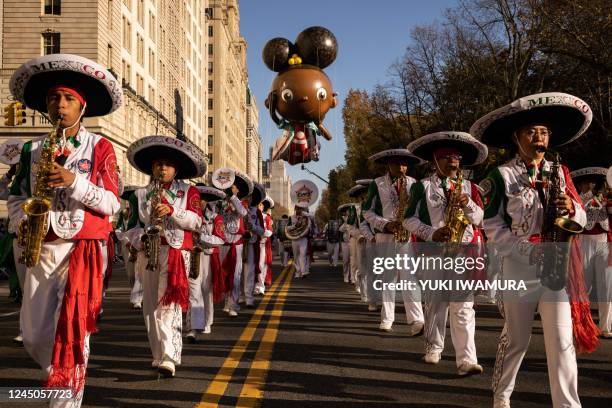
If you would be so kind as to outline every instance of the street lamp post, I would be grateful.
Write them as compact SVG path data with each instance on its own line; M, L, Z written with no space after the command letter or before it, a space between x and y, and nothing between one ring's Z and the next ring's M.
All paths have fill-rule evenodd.
M315 176L327 184L329 184L329 182L317 174L311 171L304 166L304 164L302 164L301 167L301 169L306 171Z

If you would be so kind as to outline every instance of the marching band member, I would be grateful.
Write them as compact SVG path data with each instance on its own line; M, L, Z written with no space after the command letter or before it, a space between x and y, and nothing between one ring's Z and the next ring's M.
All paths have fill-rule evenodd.
M315 234L316 225L313 216L308 213L308 207L315 203L318 197L318 188L313 182L306 180L299 180L293 184L291 188L290 197L295 206L295 214L291 216L288 224L285 230L286 235L292 242L292 246L295 269L295 278L302 278L306 276L310 273L309 269L310 265L309 258L308 249L310 237Z
M397 214L404 211L400 208L400 196L409 194L412 185L416 180L406 175L409 166L421 163L420 159L412 154L406 149L389 149L373 155L369 158L376 163L387 165L388 170L386 175L377 178L370 184L367 199L363 206L364 217L374 231L377 244L395 242L394 234L402 228L401 221L403 214ZM404 289L402 294L409 328L408 332L409 336L415 336L422 331L424 318L420 300L416 300L412 293ZM390 332L395 318L395 290L387 288L382 294L382 302L380 330ZM398 271L389 271L383 274L383 284L394 283L398 278ZM405 191L401 193L402 185Z
M214 316L214 303L222 299L225 292L225 277L221 267L220 253L219 249L225 242L225 236L223 228L223 217L216 212L216 201L225 199L226 194L217 188L198 183L196 187L200 194L200 208L202 212L202 224L199 237L195 239L189 276L189 300L190 306L187 315L187 324L189 332L186 336L187 340L192 343L196 342L198 332L210 334ZM200 257L199 262L194 262L195 257Z
M264 233L260 239L259 258L259 272L257 275L257 282L254 290L254 294L259 295L265 295L265 288L271 284L272 276L271 266L272 264L272 244L273 222L271 214L271 210L274 206L274 201L267 195L259 205L263 219Z
M239 302L241 287L241 279L243 267L243 236L246 230L244 218L249 214L241 201L253 192L253 183L247 175L241 172L226 168L220 168L213 172L212 181L214 186L225 191L227 195L226 199L221 202L221 214L224 220L225 243L221 250L222 268L231 275L226 287L229 291L223 310L231 317L236 317L240 309Z
M375 275L371 268L365 267L365 272L360 265L360 280L362 300L368 304L368 311L377 311L380 303L380 294L374 288ZM358 242L358 258L361 265L367 265L366 260L366 256L368 249L373 249L375 245L375 235L370 226L364 217L363 204L359 216L359 227L361 234L361 238ZM363 179L355 181L357 185L366 187L360 195L362 202L367 198L367 193L369 186L374 180L372 179Z
M354 283L350 281L350 233L349 235L350 226L348 223L348 213L349 209L353 204L349 202L348 204L344 204L338 207L338 212L341 218L341 223L339 227L340 237L340 243L342 255L343 265L343 277L345 283Z
M289 221L289 217L287 214L283 214L277 225L276 230L276 235L278 246L278 251L282 268L286 267L289 259L289 254L285 245L289 241L285 234L285 228Z
M153 358L153 365L162 376L174 377L176 366L181 364L182 342L182 314L189 306L188 268L193 247L193 231L199 231L201 227L200 193L197 189L181 180L200 177L206 173L207 166L204 153L194 144L171 137L155 135L140 138L128 147L127 154L130 164L141 172L152 176L149 186L137 189L131 199L130 205L133 210L128 232L132 246L139 250L136 269L141 275L143 290L143 314Z
M355 221L357 229L351 231L354 237L354 263L351 259L351 269L355 268L355 281L356 291L360 293L361 299L364 303L368 303L370 311L378 310L375 304L371 304L368 298L368 289L366 283L367 273L362 266L364 263L363 261L366 242L374 239L374 235L363 217L363 213L361 208L361 204L367 195L369 184L374 180L369 179L365 180L358 180L356 185L350 189L348 193L349 197L359 199L359 203L354 207L356 211L356 217Z
M544 150L571 142L583 134L591 122L592 112L585 102L571 95L560 93L545 93L523 97L480 118L470 129L470 133L487 145L514 149L518 154L508 162L494 169L481 184L484 190L484 229L490 243L497 244L499 255L504 256L502 278L525 282L527 289L519 298L511 291L502 291L505 325L500 338L493 377L494 408L508 407L518 371L529 344L535 310L539 310L544 333L549 379L554 407L581 407L578 394L576 351L593 351L597 343L597 329L591 319L580 262L574 254L580 251L573 243L567 285L559 290L549 281L548 270L543 270L537 279L543 245L538 245L542 233L553 225L544 225L545 208L554 209L558 218L550 220L551 224L559 221L580 226L586 224L586 215L567 169L563 166L558 166L558 174L551 175L552 163L544 158ZM549 201L549 194L557 189L561 192ZM552 186L551 179L560 181Z
M10 88L14 97L31 109L48 114L55 128L52 133L25 143L21 152L20 164L10 191L8 206L11 232L19 232L27 242L23 252L28 266L24 282L24 289L20 320L25 348L48 376L46 386L70 388L76 393L71 401L51 399L51 405L79 407L82 402L86 368L89 354L89 336L95 329L102 298L103 258L100 242L108 237L109 217L119 210L117 164L112 144L105 138L89 132L81 123L83 117L103 116L115 111L122 103L121 85L111 73L99 64L80 56L67 54L51 54L31 60L18 68L11 79ZM52 203L48 215L47 229L41 236L29 235L28 231L35 231L39 218L22 206L29 197L36 201L49 198ZM35 241L43 242L40 252L35 251Z
M600 189L605 186L606 176L608 169L601 167L588 167L571 172L570 176L578 189L582 203L586 210L587 220L583 234L579 235L584 262L584 270L586 289L590 293L595 280L599 311L599 327L603 338L612 338L612 266L608 266L608 259L609 255L608 240L610 233L610 229L606 204L606 199Z
M414 233L419 241L428 242L448 242L454 234L452 242L481 244L482 240L478 227L482 225L483 215L482 202L476 184L464 179L462 175L462 166L471 166L479 164L487 158L488 150L486 146L476 140L469 134L461 132L438 132L420 137L408 145L409 150L422 159L435 163L435 173L412 185L410 206L406 209L404 224L405 228ZM425 325L424 329L425 347L424 362L437 365L443 352L447 319L450 311L450 322L451 336L456 356L456 362L459 375L479 374L483 372L482 366L478 364L474 337L476 324L473 297L473 293L440 294L430 290L425 296ZM420 277L426 279L436 275L441 279L449 277L442 271L423 271Z
M340 244L339 239L339 221L335 219L331 219L324 227L325 235L327 242L327 249L330 267L331 266L335 268L337 265L339 253Z
M254 188L250 198L250 203L247 216L249 220L246 236L247 242L247 252L246 261L244 267L244 289L246 306L250 308L254 307L254 289L256 284L262 271L259 268L260 257L261 239L264 235L265 230L263 214L259 207L266 195L264 186L258 183L254 183Z
M359 227L359 221L360 203L355 203L348 209L348 217L347 221L349 237L349 246L350 282L354 284L356 290L359 294L359 284L357 276L358 275L359 263L357 251L357 242L361 235ZM354 197L350 195L350 189L349 192L349 197Z

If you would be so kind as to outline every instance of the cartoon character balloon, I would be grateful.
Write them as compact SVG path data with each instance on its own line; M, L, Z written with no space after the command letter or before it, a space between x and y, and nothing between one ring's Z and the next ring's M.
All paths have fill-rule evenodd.
M265 102L272 119L284 132L277 140L273 149L272 160L284 160L293 165L313 161L318 161L320 144L317 139L318 134L331 141L332 136L322 123L328 110L335 107L337 94L333 92L331 81L323 70L336 59L338 47L334 34L326 28L315 26L306 29L300 33L294 43L282 38L274 38L265 45L262 55L264 62L270 70L278 73L272 84L271 90Z

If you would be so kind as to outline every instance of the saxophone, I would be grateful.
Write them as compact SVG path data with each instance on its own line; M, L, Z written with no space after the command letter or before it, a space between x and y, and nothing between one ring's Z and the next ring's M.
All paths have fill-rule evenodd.
M192 235L193 237L193 248L190 255L190 260L189 279L197 279L200 273L201 255L203 251L202 244L200 238L200 231L194 231Z
M450 229L450 237L448 243L461 244L465 230L470 223L459 203L462 193L462 189L463 175L461 170L459 170L455 187L450 195L445 213L445 225Z
M544 214L541 232L541 241L547 243L562 243L570 244L574 236L581 233L583 229L581 225L570 219L562 216L555 204L555 202L563 192L561 188L561 181L559 176L560 162L560 157L558 153L554 153L548 183L548 196L545 200L544 207ZM566 286L567 276L569 265L569 245L559 248L559 245L545 244L543 255L538 261L537 276L542 284L552 290L557 291L562 289Z
M400 182L400 186L398 207L395 213L394 221L398 222L399 224L398 228L394 232L394 238L395 242L400 243L405 243L409 241L410 237L410 232L403 227L402 222L407 208L409 203L409 198L408 193L406 189L406 176L401 176Z
M18 261L26 266L31 268L39 263L43 240L48 230L49 214L56 189L48 186L48 179L50 171L52 170L55 162L55 152L58 142L59 136L58 136L60 124L63 118L61 115L57 120L56 124L42 148L38 164L38 171L36 175L35 188L31 197L22 204L22 208L27 217L19 226L19 231L17 241L18 245L24 249Z
M162 185L160 178L156 177L154 180L151 199L151 210L152 212L149 225L145 229L145 234L142 239L144 246L145 255L148 259L146 269L154 272L158 266L161 241L161 235L163 231L162 225L163 221L162 217L154 217L153 214L157 205L161 203Z

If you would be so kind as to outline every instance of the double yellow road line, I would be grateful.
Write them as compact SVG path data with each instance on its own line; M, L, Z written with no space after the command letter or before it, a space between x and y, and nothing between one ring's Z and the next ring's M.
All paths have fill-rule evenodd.
M271 300L278 293L257 351L241 390L237 406L242 407L255 407L263 395L263 389L270 365L273 349L278 333L278 328L283 311L284 304L291 284L293 267L290 263L283 271L264 296L261 302L249 321L238 340L219 370L203 394L200 403L195 406L201 408L218 406L219 401L224 395L231 381L233 375L253 338Z

